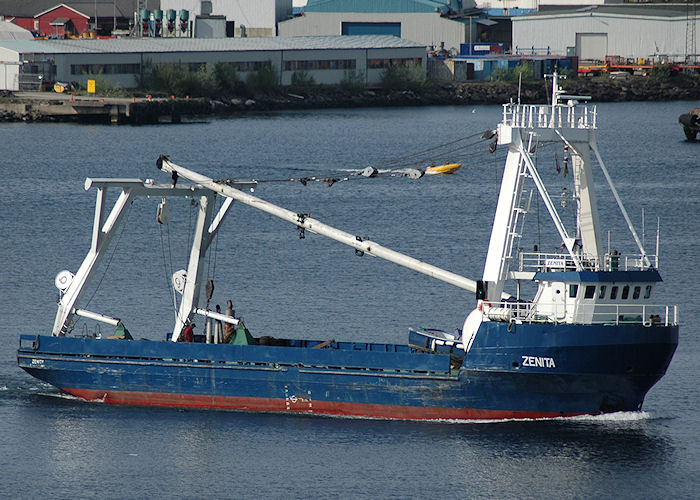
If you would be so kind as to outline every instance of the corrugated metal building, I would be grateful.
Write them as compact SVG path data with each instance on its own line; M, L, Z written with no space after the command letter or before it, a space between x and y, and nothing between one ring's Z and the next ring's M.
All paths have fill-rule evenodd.
M277 23L292 16L292 0L211 0L212 14L225 16L227 21L233 21L235 25L234 36L241 36L241 26L245 26L246 37L258 37L277 36ZM161 0L161 10L173 9L177 11L184 8L192 13L191 17L201 14L201 0Z
M473 0L310 0L303 10L303 15L279 23L279 34L288 36L319 35L390 34L436 48L454 49L457 54L461 44L476 41L485 28L496 23L483 18L482 12L476 8Z
M0 21L0 40L33 40L34 38L30 31L18 26L13 23L5 21Z
M167 63L184 65L194 70L206 65L210 67L219 62L229 62L243 78L265 64L271 64L277 72L282 85L289 85L295 72L303 72L321 84L338 84L351 72L364 77L366 84L378 84L385 68L392 64L414 62L426 68L426 47L393 36L376 35L372 36L297 37L230 38L210 39L172 38L133 38L94 40L0 41L0 89L18 90L23 89L32 90L37 81L78 82L85 87L87 80L99 75L108 83L126 88L138 87L142 74L149 64Z
M625 4L581 7L575 8L567 7L561 8L549 7L541 9L538 13L512 18L513 48L522 53L530 50L541 53L547 50L552 54L566 54L578 56L582 60L595 60L604 61L606 56L619 56L625 58L649 58L655 56L667 56L675 60L683 60L686 54L686 30L687 26L686 5L650 4L637 5ZM695 40L700 40L700 22L695 22Z

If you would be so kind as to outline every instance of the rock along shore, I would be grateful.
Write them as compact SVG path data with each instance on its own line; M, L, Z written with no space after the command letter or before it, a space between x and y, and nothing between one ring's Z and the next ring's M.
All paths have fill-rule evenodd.
M274 92L247 97L191 98L105 98L76 96L74 101L64 94L23 95L19 96L6 92L0 95L0 121L65 121L142 124L164 121L178 122L184 117L222 116L247 112L276 110L394 106L456 105L501 104L518 98L518 83L498 82L433 82L423 90L349 89L326 86L278 89ZM575 78L564 81L563 86L569 95L590 95L593 102L647 101L700 100L700 78L679 77L664 79L632 76L624 79L594 78ZM523 83L520 89L520 100L524 103L544 103L549 101L551 89L549 82L543 81ZM63 112L56 104L61 104L72 111ZM90 113L86 113L86 103L92 103Z

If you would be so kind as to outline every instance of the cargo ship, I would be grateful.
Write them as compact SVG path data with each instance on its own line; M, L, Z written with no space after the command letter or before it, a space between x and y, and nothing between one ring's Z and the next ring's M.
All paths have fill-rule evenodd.
M347 233L304 214L285 209L248 193L254 182L218 181L179 165L162 155L156 165L168 178L166 183L136 179L87 178L84 189L94 189L97 197L90 249L77 272L61 271L55 279L59 292L58 309L51 334L33 332L19 335L18 365L32 376L86 401L118 404L221 409L391 419L511 419L563 417L640 410L647 392L666 372L678 343L678 307L654 302L661 277L658 269L658 236L656 254L647 253L621 201L596 145L597 110L580 96L566 96L555 73L552 77L552 102L541 105L504 104L501 124L485 136L507 152L482 278L475 281L392 250L366 238ZM204 282L203 263L211 244L234 200L287 221L299 228L353 247L358 255L373 255L474 293L474 302L460 330L410 328L406 344L254 337L231 311L212 311L204 305L203 293L209 297L213 288ZM120 319L81 307L81 299L124 217L125 209L138 197L159 201L158 223L168 222L168 199L187 197L197 201L197 214L187 268L172 275L173 288L179 292L178 312L165 340L133 339ZM566 168L571 167L576 227L567 229L533 159L534 143L558 143L566 152ZM604 247L594 183L592 155L608 184L637 248L626 255ZM538 196L550 217L561 244L560 252L524 251L520 242L533 195ZM73 326L80 317L115 326L114 336L73 335ZM105 206L107 190L118 190L119 196L108 214ZM206 334L192 335L195 317L206 324ZM223 200L217 212L215 198Z

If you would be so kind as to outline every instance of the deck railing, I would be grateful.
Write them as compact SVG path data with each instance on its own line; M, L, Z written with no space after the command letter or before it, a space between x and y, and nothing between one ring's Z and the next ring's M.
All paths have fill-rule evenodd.
M649 269L643 254L629 254L609 253L600 258L584 254L579 257L584 271L628 271ZM557 253L521 252L518 258L517 271L576 271L576 264L569 254ZM658 255L647 255L646 257L653 267L658 268Z
M592 129L596 128L597 111L595 106L577 105L579 106L559 104L554 106L550 105L527 105L510 103L503 105L503 124L514 127L523 128L559 128Z
M678 305L648 304L580 304L572 307L561 303L543 304L539 303L506 301L496 303L486 302L482 303L482 311L491 321L498 321L528 323L552 323L597 324L643 324L647 326L662 325L666 326L678 324Z

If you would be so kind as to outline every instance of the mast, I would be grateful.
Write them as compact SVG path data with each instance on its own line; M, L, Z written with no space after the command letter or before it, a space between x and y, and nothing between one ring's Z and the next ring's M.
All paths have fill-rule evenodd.
M552 75L552 103L545 105L525 105L510 103L504 105L502 122L498 126L498 144L509 148L507 156L483 274L486 290L485 298L489 301L499 301L510 270L516 240L521 236L518 232L519 222L526 210L521 204L524 181L528 178L532 179L571 259L579 271L583 268L582 258L597 260L601 257L600 230L596 200L593 189L589 148L595 137L595 108L576 108L576 100L586 98L581 96L566 96L558 83L558 74ZM570 149L573 159L575 178L575 193L577 200L577 231L573 236L569 235L539 174L530 153L530 146L534 140L541 142L563 141ZM569 100L566 106L559 101L565 98Z

